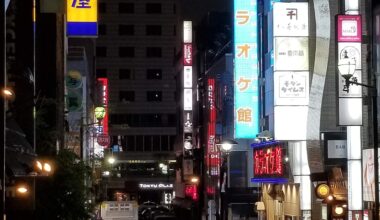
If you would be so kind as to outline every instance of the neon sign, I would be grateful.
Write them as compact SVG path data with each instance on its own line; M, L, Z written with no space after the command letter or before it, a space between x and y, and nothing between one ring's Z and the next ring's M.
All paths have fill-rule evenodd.
M284 161L283 146L280 142L272 142L267 145L262 145L254 146L253 152L254 166L254 178L251 180L254 182L260 181L261 182L277 182L279 178L284 179L286 174L285 167L283 161Z
M108 79L106 78L98 78L98 81L101 87L100 89L101 103L105 109L105 115L102 121L103 128L103 132L104 134L108 134L108 97L109 92L108 91Z

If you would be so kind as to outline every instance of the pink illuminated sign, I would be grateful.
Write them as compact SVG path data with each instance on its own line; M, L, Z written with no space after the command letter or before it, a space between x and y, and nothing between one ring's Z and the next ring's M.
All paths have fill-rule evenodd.
M97 79L101 87L100 91L101 93L101 103L105 109L106 111L106 113L103 120L102 119L103 132L104 134L108 134L108 98L108 79L106 78L99 78Z
M188 65L191 66L192 64L192 44L190 43L186 44L184 44L183 52L184 52L183 64L186 66Z
M340 42L361 42L362 38L362 31L361 16L359 15L338 15L337 20L337 32L338 36L337 41Z

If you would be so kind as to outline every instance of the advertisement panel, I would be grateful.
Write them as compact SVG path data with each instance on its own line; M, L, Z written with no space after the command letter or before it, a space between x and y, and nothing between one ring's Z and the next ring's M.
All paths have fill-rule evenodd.
M184 21L183 24L183 43L192 43L192 21Z
M274 22L273 29L273 37L284 36L308 36L308 3L291 3L275 2L273 5L273 18Z
M108 85L108 78L98 78L98 82L100 86L100 91L101 103L105 109L105 115L101 122L103 127L103 132L104 134L108 134L108 120L109 116L108 109L108 101L109 96Z
M361 60L361 43L338 43L338 63L339 93L339 97L362 97L362 86L354 85L350 85L348 93L346 90L348 88L344 88L345 84L345 80L342 76L342 74L352 74L351 81L355 81L361 83L362 78L361 77L361 71L362 67Z
M338 36L337 41L340 42L361 42L362 38L361 20L361 16L359 15L338 15L337 18L337 24L338 28L337 32Z
M282 72L276 71L278 72L274 72L274 105L307 105L309 100L309 72L305 71L299 72Z
M185 43L183 46L183 63L185 66L189 66L192 65L192 44L190 43Z
M374 154L374 149L367 149L363 150L363 157L362 159L363 163L362 167L363 181L363 201L367 201L374 202L375 200L375 181Z
M234 79L235 83L234 90L234 125L235 129L234 138L255 138L259 131L259 103L258 78L259 72L258 61L257 6L257 0L245 1L247 0L234 0L234 46L235 68Z
M188 110L191 111L192 109L192 89L184 89L184 110Z
M274 60L274 71L280 70L297 71L304 71L309 69L308 44L308 37L275 37Z
M328 155L328 159L343 159L347 158L347 147L346 140L328 140L327 143Z
M192 88L192 66L184 66L184 88Z
M97 6L97 0L67 0L67 35L70 37L97 37L97 12L98 11Z

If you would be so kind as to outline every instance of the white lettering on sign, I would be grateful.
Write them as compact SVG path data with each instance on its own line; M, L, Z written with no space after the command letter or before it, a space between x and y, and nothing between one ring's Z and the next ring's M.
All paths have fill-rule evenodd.
M162 183L140 183L139 186L140 188L147 189L161 189L165 188L165 189L169 188L173 188L173 184L172 183L168 184Z

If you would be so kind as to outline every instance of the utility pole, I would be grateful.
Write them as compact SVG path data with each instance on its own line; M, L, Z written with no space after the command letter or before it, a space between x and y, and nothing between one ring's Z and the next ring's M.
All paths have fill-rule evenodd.
M0 58L1 62L0 69L1 69L0 86L2 97L0 97L0 112L2 124L0 130L0 141L2 146L0 148L0 166L1 166L0 170L1 192L0 207L2 219L5 219L5 162L6 140L6 127L5 106L6 102L5 98L3 94L3 90L6 86L6 52L5 48L6 40L6 26L5 24L6 20L5 5L5 1L0 2L0 18L1 16L0 23L0 46L1 55Z

